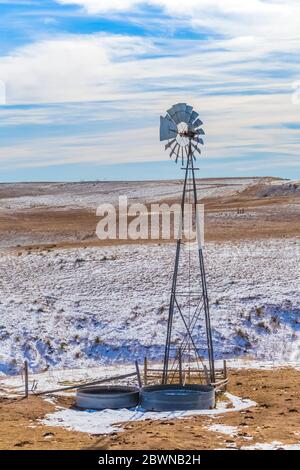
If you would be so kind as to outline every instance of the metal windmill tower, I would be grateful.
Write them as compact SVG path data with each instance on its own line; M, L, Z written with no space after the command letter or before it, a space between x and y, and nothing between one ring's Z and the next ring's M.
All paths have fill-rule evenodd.
M166 116L160 118L160 141L168 141L164 148L170 151L170 158L174 157L176 162L180 161L185 172L182 196L181 201L180 228L177 240L175 262L170 300L166 342L165 349L162 384L166 384L173 371L182 368L182 358L188 357L188 361L194 360L198 364L203 364L206 377L211 383L215 383L215 373L212 337L208 296L202 244L201 245L200 223L198 215L198 204L195 174L195 167L196 155L202 154L199 146L204 144L202 137L205 133L202 128L203 123L199 118L199 114L190 106L184 103L178 103L168 110ZM192 204L195 217L195 222L197 237L197 263L199 267L197 285L193 284L193 291L191 291L191 267L189 261L188 284L188 289L181 290L183 286L179 281L181 270L180 261L185 243L183 233L185 205L187 201ZM171 361L170 353L175 315L180 317L184 330L179 349L179 356ZM199 351L199 332L201 316L205 318L206 343L208 358L209 374ZM188 280L185 278L185 288Z

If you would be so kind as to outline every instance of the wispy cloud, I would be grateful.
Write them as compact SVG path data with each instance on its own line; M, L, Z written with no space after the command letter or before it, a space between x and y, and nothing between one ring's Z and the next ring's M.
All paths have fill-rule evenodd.
M280 31L280 39L287 38L299 37L300 13L300 6L298 0L247 0L243 2L236 0L200 0L155 0L57 0L59 4L70 5L78 5L84 8L88 14L108 14L112 12L121 12L132 11L138 7L154 6L159 7L171 17L179 18L183 21L186 17L194 27L202 27L232 37L244 35L246 30L249 35L265 37L274 37L277 41Z
M17 47L0 57L0 78L6 82L8 106L0 109L0 124L7 134L3 137L5 145L0 152L0 166L28 166L91 161L106 163L109 159L115 163L120 162L158 160L165 156L157 139L157 117L175 101L190 101L201 113L207 133L205 155L216 164L220 157L227 161L247 154L246 161L274 152L268 160L278 166L280 154L285 155L284 163L294 170L299 152L299 130L292 124L298 122L300 106L292 104L292 83L300 77L300 3L295 1L261 1L181 0L110 0L57 0L52 6L62 5L75 8L70 13L91 18L108 18L112 21L145 22L147 17L159 21L159 11L170 28L164 34L159 23L159 35L150 33L145 24L146 34L106 32L83 33L78 25L77 33L69 34L63 30ZM31 138L30 144L25 138L14 143L13 133L23 125ZM47 13L44 19L56 17Z

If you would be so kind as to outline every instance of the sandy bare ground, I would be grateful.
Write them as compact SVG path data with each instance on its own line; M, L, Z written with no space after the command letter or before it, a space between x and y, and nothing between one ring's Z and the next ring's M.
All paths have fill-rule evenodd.
M104 450L125 449L153 450L170 449L192 449L196 450L234 447L238 448L259 443L269 443L276 441L285 444L300 444L299 412L300 388L300 371L290 368L281 368L272 370L231 370L229 392L244 398L249 398L257 403L257 406L244 411L228 413L214 418L206 416L196 416L182 420L131 422L124 426L124 431L106 436L92 436L55 427L48 427L39 423L39 419L54 411L55 406L38 397L32 397L27 400L2 399L0 403L0 449L42 449L100 449ZM232 436L207 429L213 424L219 424L236 427L236 434ZM68 407L73 406L73 398L57 398L58 405Z
M95 438L83 433L76 433L60 428L54 428L42 426L38 424L38 420L54 410L54 406L41 398L35 397L31 397L27 400L23 399L8 399L2 398L0 402L0 417L1 421L0 434L0 450L23 450L32 449L36 450L75 449L79 449L86 448L94 442Z

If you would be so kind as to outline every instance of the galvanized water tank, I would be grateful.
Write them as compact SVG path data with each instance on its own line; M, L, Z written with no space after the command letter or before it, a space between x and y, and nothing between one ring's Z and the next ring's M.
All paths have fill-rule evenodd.
M140 404L142 408L146 410L159 411L194 410L200 410L211 409L215 407L215 388L209 385L189 384L184 386L177 384L169 384L167 385L156 385L143 387L140 392Z
M136 387L116 386L90 386L78 390L76 396L76 405L81 408L98 410L105 409L119 409L136 407L139 402L139 391Z

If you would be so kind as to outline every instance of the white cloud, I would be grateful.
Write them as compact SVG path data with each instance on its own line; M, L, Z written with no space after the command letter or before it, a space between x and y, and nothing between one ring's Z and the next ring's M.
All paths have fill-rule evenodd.
M215 165L217 173L219 168L246 168L255 170L255 164L250 161L265 153L277 153L278 157L264 157L264 163L259 163L260 167L272 168L272 164L283 167L299 167L299 155L298 130L286 130L280 126L283 119L296 120L299 112L296 106L291 105L285 95L252 97L228 96L220 98L214 96L188 99L200 113L205 123L206 138L201 167ZM38 130L35 135L7 146L2 142L0 150L0 169L70 164L83 162L87 163L102 164L150 161L157 161L169 158L158 139L159 112L165 110L177 98L173 96L169 102L154 103L156 109L152 108L152 102L144 102L145 109L140 109L125 102L118 105L116 110L111 109L109 114L112 124L100 124L98 130L84 133L67 132L63 135L40 137ZM98 111L98 118L107 112L107 107L101 114L101 103L86 108L86 114L80 115L80 105L72 105L64 117L68 121L72 108L80 123L92 118ZM134 128L128 128L118 125L119 116L124 114L131 124L135 124ZM56 110L52 109L52 123L61 119L62 110L60 105ZM31 114L36 117L37 109L27 110L24 120L30 122ZM155 119L153 125L149 125L149 117L154 115ZM223 164L214 162L223 157ZM267 126L260 129L258 125ZM40 113L43 117L43 109ZM279 155L285 155L284 159Z
M189 20L194 27L207 29L231 37L247 34L264 38L272 38L277 41L285 39L298 39L298 34L300 27L300 5L298 0L272 0L268 1L258 0L249 0L245 1L237 0L126 0L57 0L60 4L77 5L82 6L90 14L108 14L112 12L124 12L133 11L136 7L147 6L161 7L170 17Z
M0 149L0 167L4 170L8 168L15 168L70 164L83 162L87 163L108 164L132 162L132 161L139 162L150 160L161 160L161 155L153 156L153 145L155 142L153 137L157 135L157 128L143 128L145 129L124 130L118 132L118 140L114 131L105 131L104 133L64 136L49 138L38 138L23 141L23 142L8 146L2 145ZM143 140L145 147L141 153L137 142ZM10 158L6 158L9 154Z
M120 84L114 81L122 78L122 63L127 57L146 52L147 48L147 41L143 42L138 38L98 35L100 36L71 36L42 41L25 46L18 49L8 56L0 58L1 79L5 81L7 88L7 104L46 102L62 102L88 100L93 100L104 97L109 98L120 89Z
M78 5L84 7L88 13L94 14L101 13L105 13L113 11L127 11L139 4L146 3L141 0L55 0L59 3L67 5Z
M292 156L299 151L294 131L288 130L283 131L276 128L283 122L297 121L299 117L299 107L292 104L292 91L288 78L267 77L271 68L282 68L279 58L268 59L270 45L262 45L259 53L253 46L256 40L250 37L218 41L195 42L179 40L161 40L158 47L154 40L135 37L103 35L84 36L68 36L35 43L18 49L12 55L0 58L1 73L7 84L8 102L12 104L27 103L58 103L62 104L23 110L4 109L0 114L1 124L52 124L60 125L100 121L104 118L111 119L111 126L103 126L100 136L96 133L50 138L33 138L30 143L24 142L12 145L9 150L2 144L1 155L1 168L6 167L8 153L12 164L19 166L46 165L84 161L96 161L100 163L157 160L164 158L164 152L158 141L156 118L177 100L191 102L201 114L207 132L205 155L210 159L231 157L238 158L244 152L265 152L269 150L286 153ZM300 66L296 63L290 69L300 73ZM160 52L164 57L148 57L154 52ZM138 131L126 130L127 126L136 127ZM267 129L253 128L266 125ZM166 55L172 49L173 56Z
M52 138L34 138L30 141L1 148L1 167L6 166L8 153L13 164L31 166L82 161L113 162L142 161L164 158L164 153L157 139L156 118L176 101L187 101L200 111L207 133L205 155L211 159L231 157L237 158L245 152L280 152L289 154L291 164L298 154L297 131L279 129L280 123L298 121L300 106L293 105L291 83L300 77L300 65L297 59L300 49L300 4L293 1L261 1L173 0L132 1L60 0L60 3L81 5L90 13L128 12L144 3L159 5L177 22L183 18L200 31L207 28L216 33L223 35L223 39L210 39L205 41L126 36L103 34L79 35L67 35L36 42L19 48L8 55L0 58L0 77L6 84L8 105L52 103L52 107L36 107L24 110L4 109L0 112L1 124L52 124L60 125L101 121L104 117L111 119L110 133L104 125L101 136L94 133ZM294 54L293 61L281 56ZM125 130L121 132L120 119ZM138 127L135 132L127 128Z
M200 92L204 94L221 91L226 87L227 92L244 91L290 89L290 79L270 74L272 69L283 71L285 66L278 56L268 57L272 50L272 44L264 44L251 37L240 37L233 40L188 41L172 39L160 40L159 44L149 38L106 35L94 35L82 36L67 36L35 43L19 48L8 56L0 57L1 78L6 84L7 104L32 103L48 103L105 100L133 100L137 103L143 99L161 100L164 95L167 99L174 94L174 86L179 94L189 92L191 96ZM294 74L296 78L300 75L300 64L294 62L286 71Z

